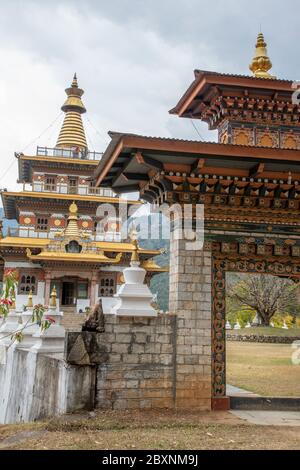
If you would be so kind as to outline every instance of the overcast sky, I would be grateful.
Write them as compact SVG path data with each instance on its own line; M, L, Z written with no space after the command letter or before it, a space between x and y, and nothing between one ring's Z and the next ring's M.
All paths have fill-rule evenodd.
M13 151L33 152L36 145L54 146L62 120L60 108L65 99L64 89L70 84L73 73L77 72L79 83L85 90L84 101L88 111L85 120L90 147L102 152L109 141L107 134L109 130L139 133L149 135L195 139L199 138L190 121L168 115L168 110L174 106L192 80L194 68L224 72L248 74L248 66L253 55L256 37L261 25L269 46L269 54L273 62L273 73L281 78L300 79L299 35L300 5L299 0L215 0L211 2L204 0L53 0L0 0L0 83L1 129L0 150L1 154L0 187L16 189L17 169ZM207 131L206 124L196 123L204 140L215 140L215 134ZM55 121L43 136L39 135Z

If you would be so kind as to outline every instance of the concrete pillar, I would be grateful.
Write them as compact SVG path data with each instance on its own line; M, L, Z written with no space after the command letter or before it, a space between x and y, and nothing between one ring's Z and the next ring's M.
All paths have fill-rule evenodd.
M92 308L94 306L96 302L97 286L98 278L98 274L93 273L91 280L90 289L90 304Z
M177 314L176 380L176 408L183 409L211 410L211 401L212 397L211 386L211 328L212 257L210 252L203 249L191 249L191 245L184 240L178 238L177 228L175 227L171 235L170 254L170 312Z

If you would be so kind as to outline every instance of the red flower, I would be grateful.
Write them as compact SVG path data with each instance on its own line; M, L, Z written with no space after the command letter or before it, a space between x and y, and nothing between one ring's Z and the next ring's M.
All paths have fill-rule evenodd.
M47 321L49 321L51 324L55 324L57 322L54 320L55 319L49 316L47 316L45 317Z

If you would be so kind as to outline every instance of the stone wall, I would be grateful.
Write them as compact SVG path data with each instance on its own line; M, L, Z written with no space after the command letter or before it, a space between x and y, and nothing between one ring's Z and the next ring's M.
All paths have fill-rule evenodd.
M70 364L85 366L97 365L96 396L96 407L104 409L158 409L162 408L177 409L188 409L192 408L211 410L210 373L210 366L202 363L208 361L201 344L192 345L192 341L206 342L204 335L200 341L196 339L198 331L191 336L192 327L188 328L182 319L180 327L177 316L173 315L160 315L156 318L147 319L143 318L119 317L112 315L105 315L105 333L85 333L68 332L66 344L66 361Z
M263 343L276 344L292 344L295 342L300 342L300 337L277 336L267 335L233 335L229 333L227 333L226 337L228 341L237 342Z
M187 249L188 246L184 240L176 240L176 230L171 240L170 255L170 310L177 313L178 329L177 333L176 360L177 367L176 372L176 408L193 408L207 410L211 410L211 334L212 270L212 256L210 251Z
M177 320L175 316L162 315L158 318L150 319L139 318L135 319L111 317L107 318L105 338L109 354L107 362L98 367L97 379L96 406L100 408L126 409L139 408L143 409L156 408L173 408L176 391L176 340Z
M105 315L105 333L67 333L67 362L73 364L90 365L97 364L96 407L107 409L125 409L174 408L176 392L176 342L177 320L175 316L169 315L161 315L157 318L148 319L142 318L124 318L111 315Z

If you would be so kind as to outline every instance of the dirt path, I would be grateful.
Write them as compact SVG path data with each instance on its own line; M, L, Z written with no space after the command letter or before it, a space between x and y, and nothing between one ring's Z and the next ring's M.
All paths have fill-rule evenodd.
M0 426L0 443L1 449L32 449L36 450L65 449L72 449L76 450L85 449L172 449L176 450L183 449L191 450L198 449L300 449L300 428L271 426L265 427L250 424L229 413L177 413L165 411L159 412L99 412L92 414L69 415L42 423L26 425Z

